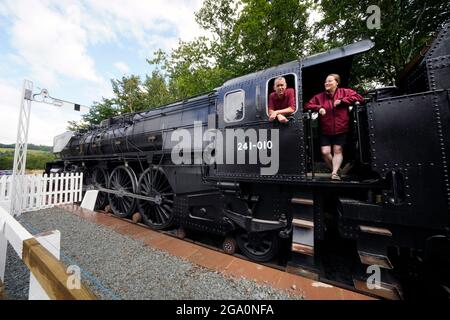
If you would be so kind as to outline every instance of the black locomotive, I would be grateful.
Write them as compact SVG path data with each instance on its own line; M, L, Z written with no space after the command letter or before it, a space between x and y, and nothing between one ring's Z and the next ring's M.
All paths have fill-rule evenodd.
M281 251L291 271L317 277L326 277L331 253L341 258L330 264L356 257L360 265L376 265L381 267L383 284L378 290L382 295L392 297L402 295L399 287L388 278L408 273L426 274L448 291L450 220L450 23L447 23L430 46L407 69L396 87L385 87L367 93L367 105L352 107L350 142L345 151L347 168L352 167L342 181L330 181L329 174L323 174L318 144L316 115L302 110L302 104L323 89L323 79L330 73L340 73L343 86L347 86L353 57L373 48L373 42L364 41L230 80L212 92L148 111L124 115L104 121L93 129L55 138L55 145L61 160L47 164L46 172L79 171L85 172L85 187L101 189L96 207L103 208L109 204L114 214L121 217L127 217L138 211L146 224L159 230L175 226L225 236L224 249L233 251L235 238L241 253L256 261L269 261ZM285 76L289 87L295 88L297 108L288 124L268 122L267 101L275 78ZM357 289L367 290L364 282L368 275L352 265L352 280ZM207 130L223 136L222 144L217 137L206 142L202 137ZM181 148L181 134L189 137L188 144L192 148ZM183 161L174 164L174 157Z

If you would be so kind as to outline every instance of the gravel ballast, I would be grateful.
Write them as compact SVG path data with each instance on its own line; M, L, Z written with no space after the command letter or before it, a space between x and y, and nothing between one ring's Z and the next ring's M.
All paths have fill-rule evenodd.
M17 219L33 234L58 229L61 233L61 260L67 265L75 265L81 268L82 280L100 299L154 299L169 300L190 299L199 300L218 299L222 300L237 299L241 300L290 299L299 299L285 291L280 290L245 279L235 279L199 266L182 259L152 248L139 241L117 233L108 228L83 219L60 208L52 208L23 214ZM5 291L9 299L27 299L29 272L12 249L8 247L8 256L5 279Z

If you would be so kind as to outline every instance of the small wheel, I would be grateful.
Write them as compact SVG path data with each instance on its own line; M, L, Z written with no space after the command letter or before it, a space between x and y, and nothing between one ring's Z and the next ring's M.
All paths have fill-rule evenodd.
M278 236L276 232L258 232L248 233L244 231L237 235L237 243L239 247L243 254L252 260L259 262L265 262L269 261L277 254L279 246L279 241Z
M135 224L139 223L142 219L140 214L139 212L135 212L132 216L132 220Z
M184 239L186 236L186 232L184 228L180 227L176 230L176 236L181 239Z
M108 206L107 204L104 210L105 213L112 213L111 205L108 204Z
M226 237L223 243L223 251L228 254L232 255L236 252L236 248L237 244L235 239L233 238L235 237Z

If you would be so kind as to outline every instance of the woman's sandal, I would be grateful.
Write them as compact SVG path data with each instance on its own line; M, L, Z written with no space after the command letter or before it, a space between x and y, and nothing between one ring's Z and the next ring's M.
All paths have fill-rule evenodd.
M334 174L334 172L331 176L331 180L341 180L340 176L338 174Z

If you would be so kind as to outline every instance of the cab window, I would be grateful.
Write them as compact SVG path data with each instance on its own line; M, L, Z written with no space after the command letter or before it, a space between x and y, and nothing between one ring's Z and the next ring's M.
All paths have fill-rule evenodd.
M285 87L293 89L295 93L295 112L293 113L297 112L298 108L297 104L298 104L297 82L297 78L295 74L283 74L285 75L280 75L272 78L267 81L266 88L266 111L267 117L269 114L269 109L268 111L269 101L269 95L276 91L274 89L275 80L280 77L284 77L286 81L287 86Z
M236 122L240 121L244 118L245 112L245 93L242 89L237 91L234 91L226 93L224 99L224 118L225 122Z

